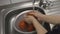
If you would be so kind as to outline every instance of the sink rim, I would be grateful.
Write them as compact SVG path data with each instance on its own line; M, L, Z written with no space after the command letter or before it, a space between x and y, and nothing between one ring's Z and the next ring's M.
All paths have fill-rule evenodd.
M3 34L5 34L5 25L4 27L5 22L5 18L8 14L9 13L12 11L19 9L21 9L27 7L32 7L30 6L20 7L23 5L20 5L15 7L3 9L1 10L2 16L3 22L2 20L2 25L1 26L3 30L0 32Z

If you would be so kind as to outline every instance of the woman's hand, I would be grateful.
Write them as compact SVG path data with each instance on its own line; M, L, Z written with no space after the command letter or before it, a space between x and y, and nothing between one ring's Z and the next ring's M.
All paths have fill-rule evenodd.
M28 16L24 19L29 23L29 22L33 23L34 26L37 32L37 34L44 34L48 31L36 20L33 16Z
M46 21L48 23L53 24L57 25L55 24L60 24L60 15L44 15L37 11L32 11L28 14L31 14L38 18L38 20L42 21Z
M44 15L40 13L41 12L34 10L36 11L31 10L31 12L27 13L33 15L39 19L37 20L42 20L44 16Z
M25 15L24 18L25 21L30 24L32 22L36 20L34 17L29 15L30 16Z

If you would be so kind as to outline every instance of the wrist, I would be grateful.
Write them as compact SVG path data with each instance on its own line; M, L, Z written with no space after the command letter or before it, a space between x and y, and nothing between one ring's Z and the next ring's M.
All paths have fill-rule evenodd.
M41 14L43 15L39 15L38 18L38 20L43 21L44 21L45 17L45 15Z

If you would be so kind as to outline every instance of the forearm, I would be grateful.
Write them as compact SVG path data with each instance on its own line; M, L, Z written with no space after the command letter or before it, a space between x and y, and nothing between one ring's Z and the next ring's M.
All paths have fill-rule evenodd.
M53 24L60 24L60 16L58 15L46 15L42 17L42 20Z
M45 27L42 27L42 26L37 20L33 20L33 24L36 29L37 33L38 34L44 34L48 31L43 28Z

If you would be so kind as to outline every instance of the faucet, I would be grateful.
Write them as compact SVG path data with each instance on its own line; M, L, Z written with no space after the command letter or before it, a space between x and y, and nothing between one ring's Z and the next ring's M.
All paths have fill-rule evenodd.
M46 0L40 0L39 5L41 7L45 9L50 6L52 6L52 1Z

